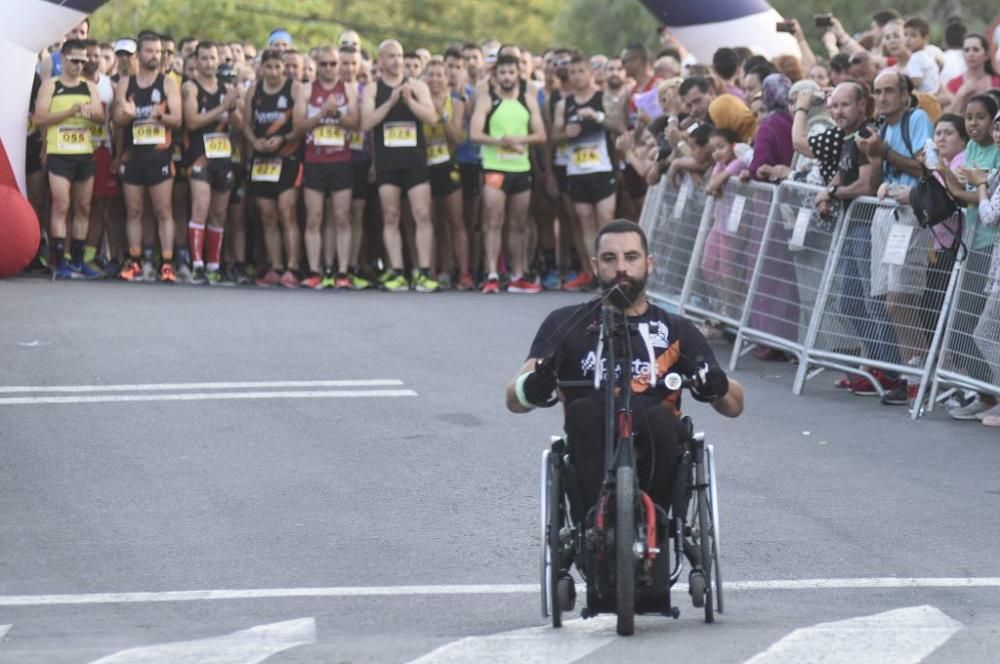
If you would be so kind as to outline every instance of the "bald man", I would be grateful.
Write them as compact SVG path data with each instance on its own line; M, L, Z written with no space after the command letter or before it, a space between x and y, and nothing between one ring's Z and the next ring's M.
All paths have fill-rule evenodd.
M381 277L382 287L391 292L406 291L409 286L404 275L402 240L400 232L401 196L405 192L415 224L418 272L413 285L418 292L433 292L439 290L439 284L429 276L433 241L433 229L431 217L431 193L422 123L435 124L439 118L426 83L405 75L403 67L403 48L397 40L387 40L378 47L378 60L381 76L376 85L365 86L362 101L362 131L372 130L376 177L383 220L383 238L391 267Z

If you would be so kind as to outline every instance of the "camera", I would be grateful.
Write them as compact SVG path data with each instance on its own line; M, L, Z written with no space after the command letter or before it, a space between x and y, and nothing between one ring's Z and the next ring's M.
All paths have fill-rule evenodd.
M656 161L663 161L667 159L671 156L673 150L673 146L665 136L661 134L661 135L657 137L657 150Z
M232 84L236 82L237 78L237 74L235 68L230 64L223 64L218 67L217 73L217 77L220 82L224 84Z
M776 23L775 31L780 32L794 34L795 30L795 26L794 22L790 21L782 21Z
M829 13L814 14L814 20L816 28L829 28L833 26L832 19L833 15Z

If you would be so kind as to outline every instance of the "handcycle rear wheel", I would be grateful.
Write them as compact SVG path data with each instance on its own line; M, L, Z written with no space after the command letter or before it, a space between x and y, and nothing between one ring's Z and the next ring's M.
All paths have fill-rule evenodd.
M541 575L540 579L542 616L551 618L553 627L561 627L561 605L558 594L560 556L561 502L562 497L559 474L554 453L546 449L543 453L541 487L542 520Z
M635 487L634 472L632 466L620 466L616 472L615 503L615 554L617 633L623 636L633 635L634 631L636 561L634 551L634 544L636 535L635 518Z
M698 488L697 493L697 511L701 564L704 577L704 605L705 623L714 623L714 605L712 576L714 567L714 538L712 532L711 517L709 508L708 491L704 488Z
M715 608L718 613L724 613L723 594L723 588L719 558L720 538L719 513L714 456L714 449L713 445L706 445L706 459L709 488L709 500L712 529L712 564L713 576L711 585L715 593Z

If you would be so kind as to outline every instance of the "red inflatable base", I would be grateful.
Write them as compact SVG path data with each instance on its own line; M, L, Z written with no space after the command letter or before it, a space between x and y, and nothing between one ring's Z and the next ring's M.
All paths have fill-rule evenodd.
M40 225L34 209L23 195L14 187L0 185L0 278L13 276L21 272L32 260L37 253L40 241Z

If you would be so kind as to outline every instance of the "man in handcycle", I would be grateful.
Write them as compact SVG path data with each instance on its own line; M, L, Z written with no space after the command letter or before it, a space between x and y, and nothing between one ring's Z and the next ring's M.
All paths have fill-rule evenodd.
M574 466L580 505L573 505L574 514L587 514L598 502L605 474L604 431L605 391L594 388L594 372L605 372L598 359L602 306L605 300L612 305L618 317L625 315L632 353L631 372L631 404L636 466L640 488L665 510L671 507L678 461L691 434L689 424L682 419L681 390L666 387L668 374L680 374L695 399L711 404L718 414L737 418L743 411L743 388L719 367L707 340L690 320L663 310L648 300L644 288L654 263L644 231L634 222L618 219L604 226L597 234L592 262L603 295L587 303L560 308L549 314L537 332L525 363L506 389L506 405L512 413L525 413L563 401L567 447Z

